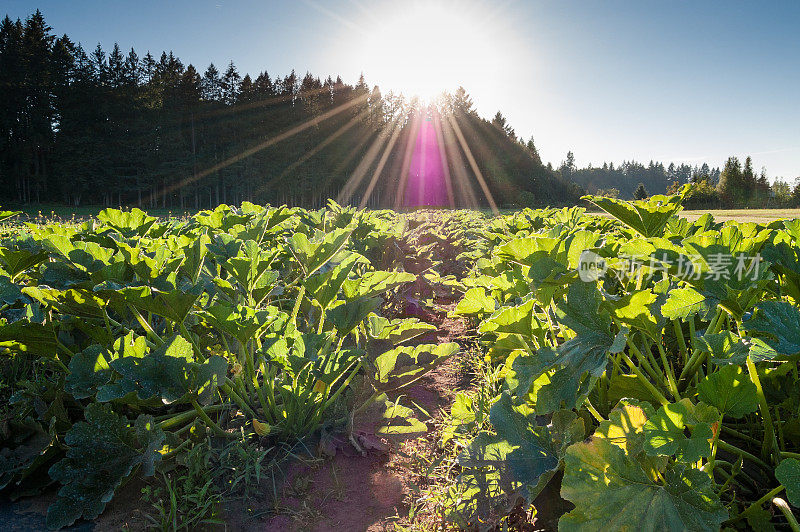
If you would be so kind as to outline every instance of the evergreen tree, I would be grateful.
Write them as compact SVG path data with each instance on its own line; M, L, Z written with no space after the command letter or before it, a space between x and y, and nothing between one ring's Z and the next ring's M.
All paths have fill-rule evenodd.
M719 181L717 188L724 201L730 206L737 205L741 205L745 198L746 190L743 177L741 164L738 158L732 156L727 159L725 166L720 175Z
M643 183L639 183L633 195L635 200L643 200L649 197L649 195Z

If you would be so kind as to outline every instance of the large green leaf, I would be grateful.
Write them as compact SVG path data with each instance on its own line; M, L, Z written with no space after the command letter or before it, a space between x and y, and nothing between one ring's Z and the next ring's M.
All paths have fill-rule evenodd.
M775 475L778 481L785 487L787 496L791 504L796 507L800 507L800 460L793 458L788 458L781 461L775 470Z
M730 365L722 367L706 376L698 385L698 398L705 403L715 407L722 413L731 417L740 418L757 410L758 404L756 387L738 365Z
M310 276L322 267L344 248L352 231L347 229L336 229L311 240L304 234L299 232L293 234L288 241L291 252L303 270L305 276Z
M135 207L129 211L124 211L108 208L101 211L97 216L98 220L110 226L125 236L130 236L134 235L143 236L149 231L157 219L148 215L143 211Z
M0 265L5 272L12 278L46 260L48 257L47 253L39 251L34 251L26 249L13 249L4 247L0 247Z
M118 291L119 296L123 298L126 303L141 311L149 312L166 318L176 323L182 323L192 306L199 296L198 292L186 292L177 289L168 291L162 291L146 286L124 287Z
M365 260L360 255L353 253L339 264L332 268L320 273L317 273L304 279L303 284L306 288L307 293L309 297L316 301L323 310L328 308L336 299L339 292L356 264Z
M790 303L783 301L761 301L756 307L752 317L743 323L745 329L752 335L763 336L765 341L781 355L790 356L800 353L800 310Z
M40 286L22 288L23 293L62 314L68 314L82 317L102 319L105 315L104 310L107 302L88 290L76 289L59 290Z
M460 347L455 343L446 343L442 344L424 344L416 346L410 346L396 347L377 356L373 362L375 372L372 378L377 386L387 391L401 387L416 379L439 364L443 362L457 351Z
M652 339L656 341L660 341L664 323L657 306L655 304L659 296L649 290L641 290L628 294L615 303L614 312L615 316L624 324L635 330L637 329L648 335Z
M682 532L687 530L717 532L729 513L720 502L708 475L696 469L670 468L665 471L663 483L650 477L638 462L627 455L623 449L604 438L595 438L587 443L577 443L567 449L565 459L565 472L560 495L574 504L575 508L560 519L559 530L565 532L607 530L667 531Z
M678 460L688 463L696 462L703 457L709 457L711 450L712 429L709 423L699 421L694 414L694 406L688 399L684 399L679 402L662 406L655 414L651 416L643 427L644 437L643 447L646 453L653 456L675 456ZM689 438L684 434L688 424L692 426Z
M57 343L53 323L49 322L44 324L23 319L8 324L0 317L0 353L7 350L13 353L22 353L54 359L57 355Z
M471 468L489 466L501 472L502 485L513 490L525 485L532 490L536 489L543 475L546 475L545 483L558 468L564 450L569 445L584 438L584 423L572 411L561 411L553 415L553 424L548 427L537 423L535 414L528 409L513 405L509 394L504 392L490 410L490 420L497 434L482 433L475 440L468 451L459 458L460 465Z
M326 311L326 316L329 321L333 323L340 337L344 337L351 332L382 304L382 299L378 297L363 297L356 299L347 301L331 308Z
M84 410L86 422L78 422L67 432L64 441L68 448L66 456L50 469L50 476L62 484L57 499L48 509L47 526L52 529L59 529L70 525L82 517L88 520L94 519L101 514L123 480L138 467L142 476L152 476L161 457L159 452L166 436L150 416L140 415L132 426L128 426L128 421L112 412L109 406L93 403Z
M590 201L635 231L646 237L652 237L661 236L664 228L669 219L678 213L682 208L683 195L668 196L658 195L643 201L630 202L602 196L585 196L581 199Z
M238 305L234 308L224 304L213 304L199 314L205 318L211 325L219 331L226 333L235 338L242 344L246 344L248 340L260 338L267 328L282 318L288 319L288 315L271 306L261 310L255 310L249 306Z
M704 295L693 288L679 288L670 291L669 295L661 308L661 312L664 317L668 319L686 319L704 310L708 304Z
M490 296L486 294L486 289L479 287L469 289L458 303L454 312L455 315L469 316L494 313L496 306L496 301Z
M374 314L369 316L366 322L367 334L371 339L380 340L387 340L393 345L397 345L408 341L426 333L436 330L436 326L421 321L415 318L399 318L390 320Z
M91 345L71 358L69 364L69 374L66 379L64 388L76 399L81 399L93 396L101 386L108 384L114 374L109 363L114 360L124 357L143 358L147 350L145 337L137 337L132 332L114 341L112 350L99 345Z
M114 360L108 365L121 376L113 382L98 389L97 400L103 402L122 400L135 393L135 397L139 400L158 398L165 404L184 402L195 399L202 403L212 402L217 388L224 381L227 371L227 360L217 355L212 356L201 363L192 362L193 352L191 344L180 336L176 336L144 358L128 356Z

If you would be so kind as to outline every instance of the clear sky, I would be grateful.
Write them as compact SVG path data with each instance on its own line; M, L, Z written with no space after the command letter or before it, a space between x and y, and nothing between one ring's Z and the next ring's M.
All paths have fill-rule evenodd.
M800 174L800 0L760 2L718 1L554 1L406 0L202 1L4 0L0 11L22 19L39 7L56 34L65 33L91 50L99 41L107 50L117 41L124 50L134 46L139 54L172 50L185 62L204 70L210 61L221 67L233 59L241 73L268 70L271 75L310 71L319 75L338 74L352 83L363 70L368 82L387 90L425 91L435 82L450 90L460 83L470 92L480 113L490 116L500 109L520 136L534 138L544 160L559 164L571 149L579 165L632 159L721 164L728 155L752 155L757 169L765 165L770 175L792 180Z

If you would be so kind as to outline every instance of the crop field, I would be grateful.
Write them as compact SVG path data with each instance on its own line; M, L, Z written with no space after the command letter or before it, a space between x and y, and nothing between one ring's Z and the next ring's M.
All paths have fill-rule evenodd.
M606 214L598 217L582 208L525 210L492 217L475 211L365 211L330 203L321 211L245 204L174 217L111 209L78 220L22 222L17 212L0 212L0 514L13 524L24 501L38 501L47 514L26 519L27 527L58 529L89 521L100 529L387 530L800 530L795 514L800 510L800 226L792 210L752 216L681 212L682 196L656 196L636 203L592 196L585 198Z

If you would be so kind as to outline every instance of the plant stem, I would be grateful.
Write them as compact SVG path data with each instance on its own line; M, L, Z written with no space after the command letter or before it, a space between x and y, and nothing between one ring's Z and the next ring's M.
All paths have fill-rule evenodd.
M762 457L765 458L769 457L775 447L775 437L774 428L768 402L765 397L758 373L757 369L751 358L748 355L746 362L751 381L756 387L759 406L762 415L765 434L762 449Z
M601 423L605 420L601 414L595 408L587 397L584 401L584 405L587 409L598 422Z
M792 512L789 506L785 500L781 498L775 497L772 502L783 514L787 520L790 527L793 532L800 532L800 525L795 517Z
M678 343L680 353L681 353L684 364L688 361L688 353L687 348L684 337L682 327L678 319L673 319L672 322L675 333Z
M656 344L667 378L668 385L673 396L676 400L680 400L680 394L677 388L677 385L672 367L669 363L665 350L660 341L659 340Z
M234 401L246 414L252 418L257 418L256 414L250 407L245 400L242 399L234 390L232 385L233 383L226 377L226 382L220 386L220 389Z
M722 429L723 421L724 414L720 413L718 420L717 427L712 439L711 449L711 453L708 461L707 468L707 472L712 476L715 465L716 454L718 446L719 436Z
M718 440L718 447L723 450L739 456L750 461L759 466L766 472L772 473L774 469L765 462L754 455L730 444L722 440Z
M670 403L664 396L644 375L626 353L623 352L622 355L635 375L648 390L662 405L666 405Z
M165 430L185 422L192 419L198 415L196 410L189 410L170 417L158 423L160 429ZM207 413L213 413L222 410L226 406L222 405L212 405L202 408Z
M761 507L765 503L772 499L785 488L781 485L773 489L751 505L735 517L724 522L723 526L727 525L728 526L741 520L747 517L749 513Z
M144 330L147 336L151 338L155 342L158 347L164 344L164 340L154 331L150 325L142 316L136 308L129 304L128 307L140 325Z
M236 434L226 432L222 429L211 419L197 402L195 399L191 399L191 403L198 415L204 422L212 431L216 435L220 437L227 438L233 438L237 437Z
M300 307L305 294L306 289L305 286L301 286L299 290L297 298L294 306L292 311L291 320L292 324L296 326L296 320L299 313Z
M654 381L659 382L661 381L661 374L654 369L650 364L647 359L635 345L633 341L628 337L627 343L630 349L634 354L641 365Z

